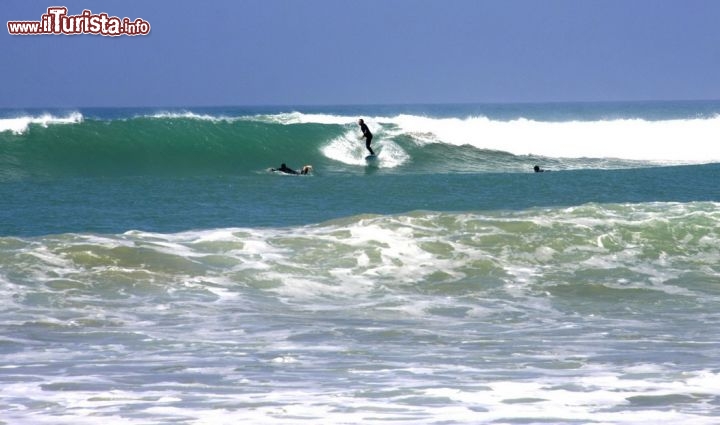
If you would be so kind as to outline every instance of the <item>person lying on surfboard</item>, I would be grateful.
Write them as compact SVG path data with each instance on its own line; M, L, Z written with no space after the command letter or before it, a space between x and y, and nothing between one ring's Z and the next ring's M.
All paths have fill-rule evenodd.
M366 139L366 147L370 153L371 155L375 155L371 147L370 146L373 136L362 118L358 120L359 125L363 135L362 137Z
M276 169L271 167L270 171L275 172L282 172L282 173L298 175L298 174L305 175L309 173L312 169L312 165L307 165L303 166L300 172L294 170L288 167L287 167L285 163L282 163L280 167Z

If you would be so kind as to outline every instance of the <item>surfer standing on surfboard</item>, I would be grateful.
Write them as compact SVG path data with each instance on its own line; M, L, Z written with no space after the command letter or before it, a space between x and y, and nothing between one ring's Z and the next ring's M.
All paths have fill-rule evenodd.
M366 139L366 147L370 153L371 155L375 155L371 147L370 146L373 136L362 118L358 120L359 125L363 135L362 137Z

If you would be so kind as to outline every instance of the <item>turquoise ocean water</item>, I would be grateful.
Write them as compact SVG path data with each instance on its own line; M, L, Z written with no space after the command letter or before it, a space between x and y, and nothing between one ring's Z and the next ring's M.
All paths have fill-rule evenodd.
M65 424L311 424L642 423L715 424L720 415L720 102L609 103L137 109L1 110L0 119L0 423ZM373 132L378 162L368 166L356 119L363 117ZM314 171L305 177L268 172L282 163L297 169L309 163ZM534 164L551 172L533 173Z

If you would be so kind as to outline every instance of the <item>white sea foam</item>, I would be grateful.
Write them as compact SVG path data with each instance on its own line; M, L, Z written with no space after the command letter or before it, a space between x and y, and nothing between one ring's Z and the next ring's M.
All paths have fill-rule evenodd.
M358 131L347 131L342 135L332 140L321 149L322 153L327 157L336 161L351 165L366 165L365 157L369 154L365 146L364 139L360 139ZM375 137L373 138L372 147L378 156L378 166L382 168L392 168L400 166L408 161L411 157L400 146L389 138L385 138L382 133L375 133Z
M478 148L509 152L518 155L538 155L561 158L613 158L670 162L703 162L720 160L720 145L713 143L715 134L720 133L720 118L650 121L637 119L623 120L546 122L523 119L496 121L481 117L461 119L456 118L438 119L405 115L392 118L392 122L408 133L413 132L434 135L436 141L454 145L471 145Z
M477 376L482 370L466 369L459 365L451 368L400 367L373 371L357 381L373 382L379 394L373 398L371 389L360 393L348 383L348 387L329 390L308 382L301 388L279 386L269 393L257 390L232 391L202 387L202 392L211 398L209 402L185 401L194 386L164 381L156 390L151 384L139 392L118 390L96 391L47 391L37 384L7 383L3 391L16 396L15 402L8 405L0 417L9 421L33 418L32 423L96 423L100 414L104 423L115 424L142 423L151 417L158 423L171 423L180 419L200 424L261 423L265 424L306 423L346 424L351 423L373 423L380 424L401 423L428 424L440 421L459 424L533 422L573 423L582 422L625 424L712 424L716 422L714 415L700 411L669 409L659 403L667 396L686 397L687 401L720 395L712 381L718 379L718 374L708 371L698 371L676 381L665 381L654 379L621 379L616 373L584 371L586 378L571 375L545 378L537 380L497 380L489 382L468 383L459 388L431 384L446 375L461 376ZM54 414L51 408L24 413L23 400L42 400L53 405L68 407L60 414ZM275 369L298 367L299 361L291 356L279 356L269 360ZM228 382L243 387L239 377L225 373ZM628 408L632 402L644 398L651 403ZM568 381L583 390L567 390Z
M364 165L365 163L364 157L368 154L362 143L358 139L358 134L349 131L341 136L334 139L322 148L322 153L329 158L346 164L355 165Z
M6 378L0 398L0 421L11 423L146 423L398 423L579 423L715 423L719 373L710 366L717 350L717 295L712 285L717 275L717 203L661 203L479 213L416 213L394 216L362 216L311 226L198 230L172 234L136 232L104 236L63 235L9 240L1 245L0 294L6 297L0 368ZM674 247L676 240L687 246L663 257L655 248ZM608 235L598 247L598 235ZM693 276L684 275L691 263Z
M639 119L622 119L587 121L541 121L522 118L505 121L490 119L486 117L452 118L436 118L413 115L398 115L391 117L368 117L366 121L374 133L385 131L387 140L402 135L410 135L418 144L439 143L457 146L468 145L481 149L507 152L517 155L532 155L559 158L611 158L628 160L649 161L667 164L720 162L720 144L716 143L716 135L720 133L720 117L691 119L675 119L654 121ZM281 123L316 123L355 126L356 117L293 113L277 115L275 119ZM342 162L350 163L357 162L357 157Z
M0 118L0 132L10 131L16 134L22 134L26 132L30 125L40 125L47 128L49 125L66 124L73 124L83 122L83 115L79 112L73 112L63 116L58 116L50 114L45 114L37 116L33 116L27 115L14 118Z

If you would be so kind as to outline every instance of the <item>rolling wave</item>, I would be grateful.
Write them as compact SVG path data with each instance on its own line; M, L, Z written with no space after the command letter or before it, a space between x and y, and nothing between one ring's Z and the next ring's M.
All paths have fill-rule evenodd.
M360 138L355 116L298 112L246 115L202 113L187 111L170 111L107 119L83 116L80 112L57 115L47 114L0 119L0 165L4 177L71 175L127 175L164 174L179 175L256 173L284 162L291 166L313 164L316 170L344 173L364 170L366 150ZM714 142L714 136L720 132L720 117L656 120L634 119L551 121L523 118L501 120L478 116L462 118L436 118L417 115L365 116L374 135L373 145L379 152L379 168L388 172L526 172L536 163L556 170L586 168L604 169L715 162L720 161L720 145Z

